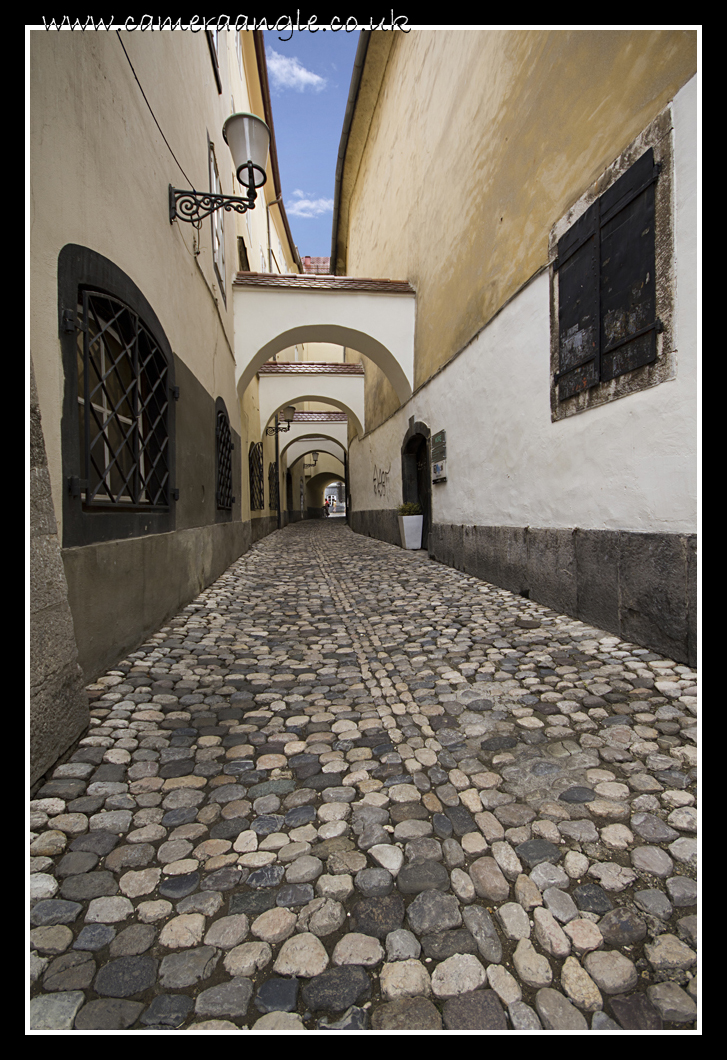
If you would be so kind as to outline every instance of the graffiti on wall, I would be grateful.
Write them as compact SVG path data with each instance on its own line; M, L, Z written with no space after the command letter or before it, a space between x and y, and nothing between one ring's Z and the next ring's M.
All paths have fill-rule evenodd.
M388 478L391 471L391 464L387 470L379 469L374 464L373 477L373 490L375 495L380 496L385 496L388 483Z

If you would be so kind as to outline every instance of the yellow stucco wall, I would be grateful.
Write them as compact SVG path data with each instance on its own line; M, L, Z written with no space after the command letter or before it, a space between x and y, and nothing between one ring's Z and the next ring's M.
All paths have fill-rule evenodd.
M213 141L223 194L240 194L221 127L232 108L264 115L252 33L242 34L240 55L232 35L220 37L219 62L222 92L218 91L205 33L154 33L73 33L31 31L30 36L30 232L31 284L30 333L56 516L62 521L61 415L64 381L58 341L58 255L65 244L80 244L109 259L133 280L152 306L173 349L209 395L223 397L234 429L242 434L241 482L234 492L242 500L241 520L250 518L246 453L250 441L260 441L256 380L240 400L236 392L231 281L238 268L237 235L244 237L253 264L267 253L266 202L276 198L271 168L254 210L244 215L224 212L225 290L214 267L210 220L205 218L200 231L183 222L168 223L168 186L209 188L207 140ZM282 242L285 272L297 268L276 206L271 211L270 235L277 257ZM265 442L266 467L274 448Z
M349 275L386 277L409 281L417 291L415 386L420 386L467 344L497 312L548 260L548 234L553 224L660 111L697 69L697 33L692 31L416 31L372 41L369 47L371 66L354 120L342 187L340 246L345 248L344 267ZM377 366L366 361L366 427L371 431L399 406L392 388Z

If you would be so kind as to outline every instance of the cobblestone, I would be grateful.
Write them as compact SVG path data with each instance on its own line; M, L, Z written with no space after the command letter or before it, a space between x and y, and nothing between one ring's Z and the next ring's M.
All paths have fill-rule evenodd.
M200 596L90 687L92 728L38 788L31 802L31 1029L131 1030L135 1029L376 1030L696 1029L697 675L692 669L519 596L388 544L355 535L341 522L297 523L260 541Z

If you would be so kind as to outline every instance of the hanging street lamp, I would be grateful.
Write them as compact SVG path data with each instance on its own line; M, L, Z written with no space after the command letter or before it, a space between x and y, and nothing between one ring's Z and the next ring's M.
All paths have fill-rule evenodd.
M208 192L201 192L176 189L169 184L169 213L170 223L177 219L191 223L199 229L203 219L220 209L242 213L254 209L258 188L263 186L267 179L266 171L270 141L270 131L263 119L248 113L235 113L226 119L222 132L231 153L238 181L247 191L246 197L229 196Z

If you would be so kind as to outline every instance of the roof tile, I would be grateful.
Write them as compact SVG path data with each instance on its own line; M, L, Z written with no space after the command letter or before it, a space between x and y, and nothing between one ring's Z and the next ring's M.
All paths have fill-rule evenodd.
M364 375L363 365L355 362L343 363L297 362L267 362L258 369L258 374L331 374Z
M233 282L233 286L284 287L291 287L300 289L350 291L377 291L381 293L398 293L415 294L414 290L408 282L385 279L322 275L238 272Z

